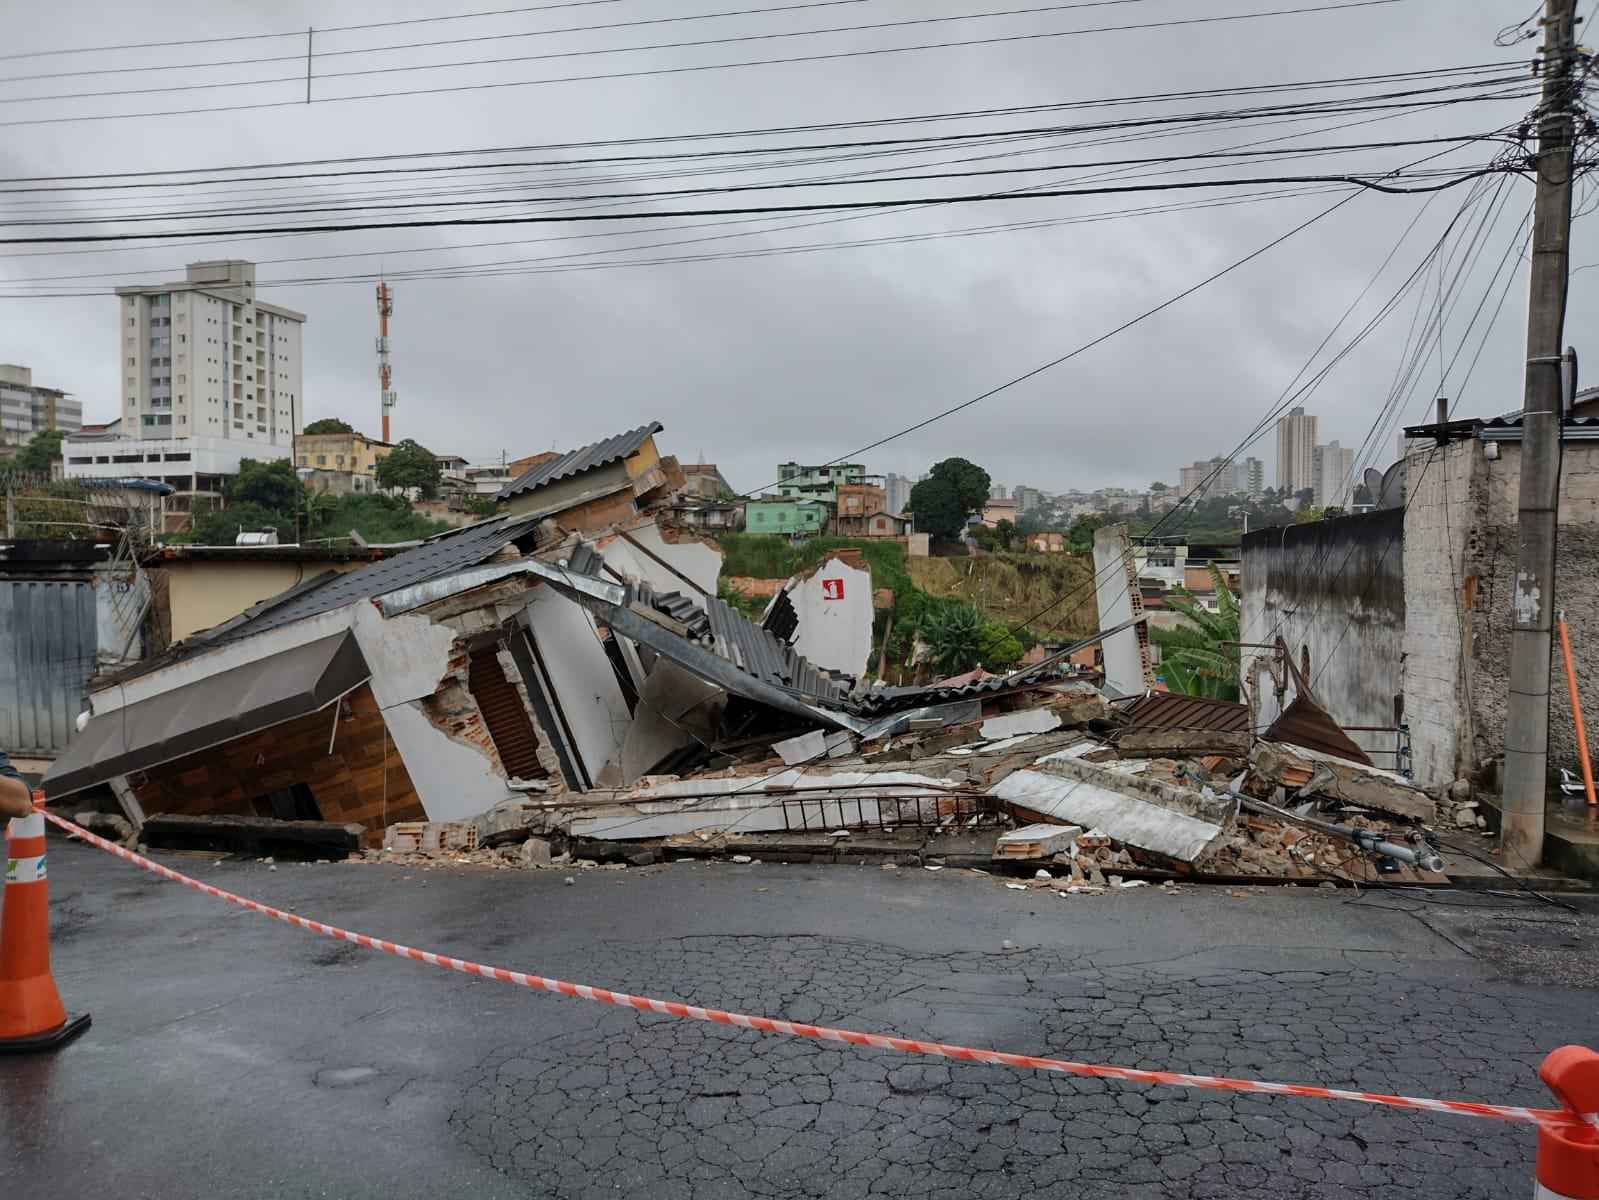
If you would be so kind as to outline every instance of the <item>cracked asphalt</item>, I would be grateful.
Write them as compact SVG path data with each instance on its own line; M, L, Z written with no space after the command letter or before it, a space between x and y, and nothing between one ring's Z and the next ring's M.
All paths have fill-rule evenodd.
M94 1028L52 1057L0 1059L0 1194L192 1197L395 1197L438 1192L496 1197L998 1197L1064 1194L1087 1197L1497 1197L1529 1193L1534 1135L1528 1127L1351 1105L1134 1086L863 1051L633 1013L467 978L317 938L143 874L96 851L51 842L55 976L69 1008L93 1010ZM1507 1103L1548 1104L1534 1068L1552 1046L1599 1040L1592 962L1596 919L1507 900L1455 898L1456 904L1308 889L1144 889L1098 898L1011 891L972 873L826 866L679 864L622 872L499 872L469 868L223 863L168 855L178 870L308 916L479 961L719 1007L995 1048L1138 1066Z

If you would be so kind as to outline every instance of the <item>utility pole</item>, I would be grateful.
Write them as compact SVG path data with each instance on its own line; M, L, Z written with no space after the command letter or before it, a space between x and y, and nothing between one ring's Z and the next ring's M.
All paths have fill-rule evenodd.
M1505 739L1505 789L1501 836L1504 865L1525 868L1540 863L1545 821L1553 612L1555 607L1555 562L1563 412L1562 347L1568 283L1576 88L1575 0L1545 0L1542 99L1540 106L1519 491L1517 572L1513 589L1510 677Z

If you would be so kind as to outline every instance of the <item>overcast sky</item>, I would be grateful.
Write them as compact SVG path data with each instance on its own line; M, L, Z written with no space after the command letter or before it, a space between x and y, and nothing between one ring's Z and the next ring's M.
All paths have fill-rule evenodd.
M572 447L656 419L665 452L716 461L740 490L771 482L777 461L833 459L1056 357L1189 286L1328 206L1333 195L1054 227L799 254L476 279L400 280L394 310L395 435L478 460ZM1527 15L1532 0L1408 0L1346 11L729 70L262 109L0 128L0 176L15 178L699 133L1461 65L1531 54L1493 47L1496 30ZM1161 314L1067 363L866 456L871 471L916 474L953 453L976 460L999 482L1054 489L1175 482L1180 464L1230 450L1281 394L1426 200L1366 193L1309 230ZM0 360L31 365L36 381L80 395L87 420L116 415L119 370L114 284L178 278L186 260L370 253L370 257L260 267L261 280L562 253L629 244L590 225L327 234L29 257L64 247L0 247L0 281L81 272L92 297L0 299ZM317 85L323 94L686 65L1307 6L1317 0L1133 0L1123 5L799 39L366 77ZM0 44L7 52L260 33L472 11L432 0L326 4L166 1L154 7L58 0L0 9ZM678 24L327 60L324 70L628 45L1045 5L1050 0L863 0L830 8ZM332 415L377 432L373 287L369 278L343 284L261 287L260 298L306 312L305 419ZM943 231L1157 203L1161 197L1078 197L876 214L790 233L752 222L718 251ZM223 71L62 77L0 84L0 120L303 98L301 83L141 97L15 103L16 97L231 77ZM583 7L316 37L318 51L773 5L781 0L617 0ZM1415 305L1406 303L1305 403L1322 417L1322 438L1359 446L1389 392ZM1526 282L1521 269L1461 402L1463 416L1519 407ZM0 60L1 76L303 53L303 37L124 53ZM1515 120L1523 104L1476 105L1307 138L1307 143L1415 138L1484 130ZM1531 184L1512 179L1442 342L1450 357L1531 199ZM1377 309L1457 211L1466 188L1435 199L1345 334ZM1065 163L1145 152L1190 153L1268 136L1248 128L1030 158ZM1599 346L1587 346L1599 271L1575 276L1567 339L1599 363ZM1438 375L1436 350L1404 419L1424 419ZM1350 154L1342 167L1389 167L1427 149ZM401 251L550 237L582 239L412 255ZM1599 262L1599 243L1579 220L1574 262ZM229 69L268 79L304 70L290 62ZM630 235L633 244L671 237L660 225ZM1315 170L1314 163L1264 164L1263 173ZM1474 148L1445 161L1483 163L1490 151ZM1479 321L1453 379L1477 351ZM1274 438L1251 450L1272 466ZM925 194L886 184L882 194Z

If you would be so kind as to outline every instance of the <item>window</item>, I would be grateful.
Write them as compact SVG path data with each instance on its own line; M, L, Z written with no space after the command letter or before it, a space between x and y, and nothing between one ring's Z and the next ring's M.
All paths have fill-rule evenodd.
M136 357L130 356L128 359L128 363L129 367L137 365L137 361Z
M128 320L128 325L131 327L135 327L137 323L136 317L130 317Z
M336 456L336 465L341 467L344 465L345 455L340 454Z
M318 466L325 466L327 460L326 455L319 455L316 456L316 461Z

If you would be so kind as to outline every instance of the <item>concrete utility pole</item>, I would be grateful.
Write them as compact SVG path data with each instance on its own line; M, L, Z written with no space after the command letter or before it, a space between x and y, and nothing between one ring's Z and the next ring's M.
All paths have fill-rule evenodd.
M1509 692L1505 741L1505 790L1501 840L1506 867L1536 866L1541 860L1546 802L1552 616L1555 606L1555 564L1562 425L1562 347L1568 283L1576 99L1575 0L1546 0L1542 57L1543 91L1539 114L1536 199L1533 230L1518 520L1517 574L1512 594L1512 633Z

